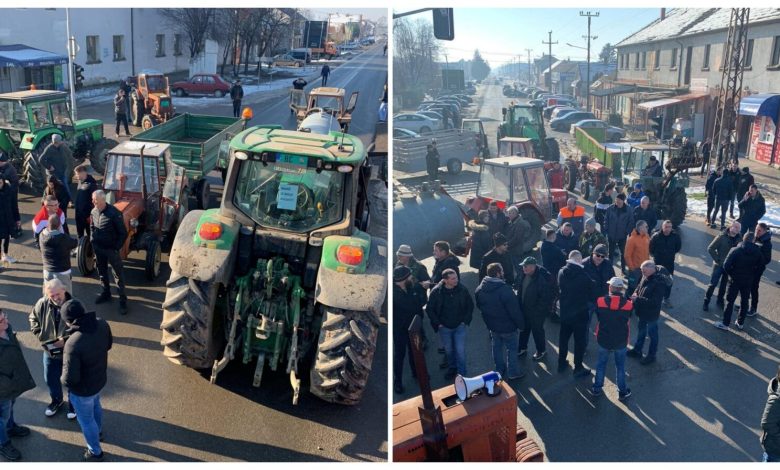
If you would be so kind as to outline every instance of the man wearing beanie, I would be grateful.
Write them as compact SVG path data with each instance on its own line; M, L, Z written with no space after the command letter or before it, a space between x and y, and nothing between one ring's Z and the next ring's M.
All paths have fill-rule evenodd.
M415 287L412 272L409 267L402 265L394 267L393 276L393 385L396 393L404 393L403 376L403 365L407 352L409 352L409 363L413 376L417 376L411 352L408 330L415 316L423 317L423 307L426 303L425 292Z
M75 408L78 421L87 443L87 449L83 455L84 461L101 461L104 456L100 443L102 424L102 408L100 402L100 393L107 381L107 356L113 341L110 327L106 321L101 318L97 318L95 312L86 312L82 303L76 299L66 301L61 308L62 317L68 328L69 339L65 342L62 381L69 388L69 400Z
M483 256L481 266L479 272L479 281L481 282L487 274L487 267L493 263L498 263L502 265L503 278L507 285L513 285L515 277L513 260L512 256L509 252L509 244L507 239L502 233L496 233L493 238L494 248L488 252Z

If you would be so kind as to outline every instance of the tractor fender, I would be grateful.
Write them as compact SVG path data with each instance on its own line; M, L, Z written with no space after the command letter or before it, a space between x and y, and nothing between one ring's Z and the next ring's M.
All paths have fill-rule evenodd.
M34 133L26 133L21 140L20 149L29 151L37 147L37 146L42 140L46 139L50 140L52 134L58 134L62 136L64 141L66 136L62 132L55 128L50 128Z
M338 309L362 311L379 311L385 299L387 290L387 245L384 239L369 236L363 232L356 231L355 235L351 237L341 236L331 236L324 239L322 257L318 273L315 294L315 298L318 303ZM338 261L336 257L336 252L341 245L361 246L368 249L368 256L364 259L365 267L359 266L351 267Z
M235 220L219 215L219 208L209 210L194 210L187 213L178 228L169 256L169 264L172 271L189 278L204 282L216 282L228 284L233 276L236 254L237 238L240 227L240 223ZM199 228L205 222L219 223L222 231L219 239L211 241L201 239L199 235Z
M0 130L0 151L2 151L9 155L9 157L15 155L15 148L14 144L8 135L8 131L4 130Z

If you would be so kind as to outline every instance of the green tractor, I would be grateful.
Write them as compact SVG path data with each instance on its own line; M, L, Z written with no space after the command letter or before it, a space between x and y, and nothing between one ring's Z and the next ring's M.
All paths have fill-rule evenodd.
M73 120L69 104L67 92L40 90L25 91L0 94L0 148L9 154L21 175L21 182L37 193L41 193L46 185L46 173L39 163L39 158L46 146L50 144L52 134L60 134L68 145L75 159L88 159L96 173L103 173L106 152L116 145L115 141L103 139L103 122L93 119ZM71 175L75 161L69 161L67 175Z
M259 387L265 367L288 374L293 388L293 404L298 402L301 383L299 375L309 369L311 393L326 401L341 404L358 404L371 371L380 321L380 312L387 289L387 241L365 233L368 168L366 149L357 137L336 132L325 135L283 130L276 126L255 126L238 134L230 141L230 161L220 209L189 211L180 225L168 260L172 271L163 305L162 338L164 353L172 362L197 369L211 369L211 383L230 360L240 356L245 365L256 359L253 385Z
M687 207L687 196L685 190L689 185L689 176L683 170L702 167L702 158L693 145L673 146L668 144L646 143L632 145L628 154L624 155L622 183L630 190L635 183L641 183L643 191L649 198L657 213L660 220L670 220L675 228L682 224L685 218ZM661 176L653 176L647 168L651 156L655 156L661 166Z
M560 150L558 142L552 137L547 137L543 120L541 108L527 104L517 104L512 102L508 108L502 108L503 121L499 126L497 134L497 142L506 137L519 137L532 139L535 154L542 160L552 162L560 162Z

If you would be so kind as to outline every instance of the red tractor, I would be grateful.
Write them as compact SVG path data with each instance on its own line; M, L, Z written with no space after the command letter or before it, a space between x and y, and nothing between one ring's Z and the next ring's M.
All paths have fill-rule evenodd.
M140 73L135 80L135 85L131 94L131 109L132 125L141 127L146 130L161 122L165 122L174 116L175 112L170 91L168 79L162 73Z
M612 170L603 164L598 160L586 155L581 155L579 162L571 158L567 158L564 164L564 188L573 192L577 185L577 181L581 182L580 192L584 199L589 200L593 194L598 195L610 180L612 175Z

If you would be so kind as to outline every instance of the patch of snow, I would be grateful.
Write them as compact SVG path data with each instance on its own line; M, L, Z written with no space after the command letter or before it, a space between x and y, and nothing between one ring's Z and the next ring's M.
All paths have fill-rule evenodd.
M705 198L695 199L690 196L694 194L704 195L705 190L704 186L686 187L686 194L688 195L687 204L687 216L697 216L703 219L706 215L707 205ZM778 233L777 229L780 228L780 205L768 199L766 201L766 212L760 221L766 223L774 227L773 233ZM735 207L735 213L739 212L737 207Z

